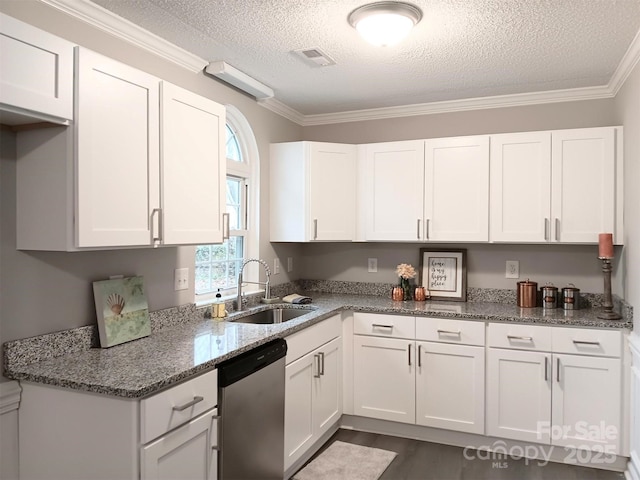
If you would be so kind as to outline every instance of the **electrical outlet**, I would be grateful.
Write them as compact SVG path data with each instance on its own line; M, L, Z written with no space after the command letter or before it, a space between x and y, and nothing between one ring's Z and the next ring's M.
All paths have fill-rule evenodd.
M278 257L274 258L274 269L273 267L274 272L272 273L276 274L279 274L280 272L280 261Z
M293 268L293 259L292 257L288 257L287 260L287 272L292 272Z
M371 273L376 273L378 270L378 259L376 258L368 258L368 272Z
M513 260L507 260L506 263L506 269L505 278L510 278L515 279L519 278L519 261Z
M189 289L189 268L178 268L180 269L175 269L174 274L174 291Z

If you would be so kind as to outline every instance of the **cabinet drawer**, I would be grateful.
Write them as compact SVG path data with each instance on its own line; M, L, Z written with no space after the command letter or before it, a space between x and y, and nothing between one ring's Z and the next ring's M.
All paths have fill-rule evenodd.
M552 327L535 325L529 325L498 323L490 323L488 329L488 345L492 347L529 350L551 351L552 342L551 339L551 333Z
M293 334L285 338L287 345L286 365L294 361L337 337L341 335L341 315L335 315L328 319Z
M415 339L415 317L409 316L405 316L378 314L373 314L356 312L354 315L354 334L371 335L386 337Z
M483 346L485 345L485 322L477 321L454 320L435 318L426 318L416 317L416 339L419 340Z
M142 444L146 443L167 432L187 422L217 405L217 369L175 386L141 401L141 432Z
M552 330L552 342L553 352L562 353L592 355L602 356L617 357L621 357L622 341L622 332L613 330L588 329L578 328L568 328L554 327Z

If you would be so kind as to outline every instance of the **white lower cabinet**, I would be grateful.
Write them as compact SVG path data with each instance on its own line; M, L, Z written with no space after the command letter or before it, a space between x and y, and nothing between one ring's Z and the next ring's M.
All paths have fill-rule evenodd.
M411 340L392 338L381 338L372 336L354 335L354 414L367 417L406 423L415 423L415 363L414 356L415 342Z
M487 368L487 434L498 437L598 451L610 454L621 454L622 426L621 422L622 402L621 332L590 329L491 324L489 328L489 346ZM505 342L511 342L511 349L505 348ZM538 335L540 329L547 329L543 335Z
M484 433L484 380L485 362L484 347L427 342L417 342L416 402L416 424L445 429L480 434Z
M340 336L341 326L340 316L335 316L317 325L304 330L287 339L287 344L291 344L287 358L288 363L285 369L285 455L284 467L286 471L311 448L342 416L342 340ZM295 359L289 357L289 353L295 357L306 348L302 345L312 345L323 341L327 342ZM329 336L332 340L326 341Z
M141 478L147 480L170 480L174 479L189 480L213 480L217 478L217 409L213 409L200 417L152 442L141 449Z

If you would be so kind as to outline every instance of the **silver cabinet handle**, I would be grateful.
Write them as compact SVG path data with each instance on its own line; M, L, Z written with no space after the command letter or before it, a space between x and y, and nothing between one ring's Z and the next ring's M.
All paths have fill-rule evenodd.
M418 366L420 367L422 366L421 355L421 345L418 345Z
M163 222L162 208L154 208L152 211L151 215L152 225L152 232L153 230L153 219L156 213L158 214L158 235L156 236L154 235L152 239L153 242L162 242L162 233L163 227L162 220Z
M320 355L318 354L314 354L314 363L316 368L316 372L318 372L314 374L314 378L320 378L321 374L320 369Z
M507 335L507 338L510 340L528 341L532 341L533 339L532 337L528 336L519 336Z
M410 366L412 365L411 360L411 343L409 343L408 346L408 365Z
M314 219L314 240L317 240L318 234L318 220L316 219Z
M556 241L560 241L560 237L559 233L560 229L560 220L557 218L555 218L555 239Z
M549 357L545 356L545 382L548 381L548 358Z
M374 324L376 323L372 324L372 328L380 328L393 329L394 325L378 324Z
M417 238L419 241L420 237L420 225L421 221L419 218L417 221Z
M425 239L428 240L429 238L429 228L430 220L428 219L426 219L426 232Z
M573 343L577 345L580 344L596 346L600 346L600 342L596 341L589 341L573 340Z
M549 220L550 219L546 218L544 220L544 240L547 241L549 240L549 230L548 232L549 226Z
M437 332L439 334L454 335L461 336L461 332L460 330L456 331L442 330L438 329Z
M174 406L172 409L175 411L183 411L197 404L198 403L203 401L205 399L201 396L194 396L193 400L183 405L179 406Z
M560 380L560 358L557 358L557 381L559 384Z
M218 423L217 434L217 438L218 444L215 446L211 446L212 450L220 451L222 446L221 441L222 437L220 435L219 429L219 425ZM211 420L219 421L222 417L219 415L213 415Z
M325 354L324 352L320 352L319 355L320 357L319 362L321 367L320 370L319 375L323 376L325 373Z
M230 236L230 214L228 213L224 213L222 214L223 224L223 241L228 240Z

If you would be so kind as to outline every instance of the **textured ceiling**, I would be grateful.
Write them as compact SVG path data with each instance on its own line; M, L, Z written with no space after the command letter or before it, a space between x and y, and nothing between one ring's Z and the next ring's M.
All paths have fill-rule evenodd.
M350 11L369 1L363 0L92 0L96 4L209 61L223 60L274 89L277 100L305 115L320 114L471 98L607 85L640 27L640 0L411 0L423 10L424 17L407 40L395 47L375 48L364 42L346 20ZM316 46L338 62L334 66L320 67L309 64L292 51Z

